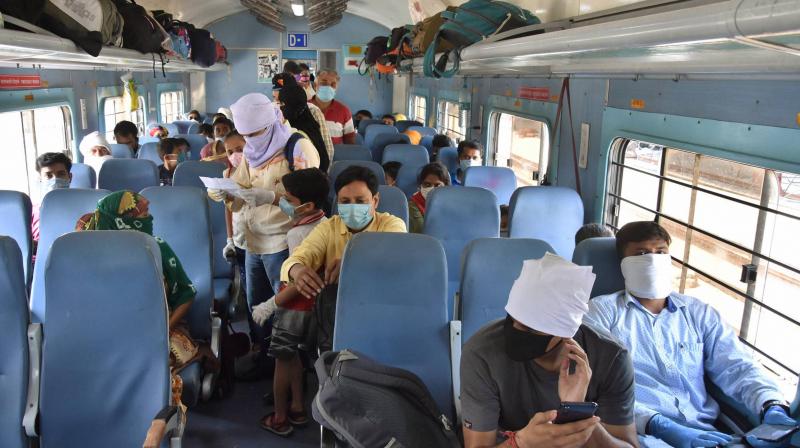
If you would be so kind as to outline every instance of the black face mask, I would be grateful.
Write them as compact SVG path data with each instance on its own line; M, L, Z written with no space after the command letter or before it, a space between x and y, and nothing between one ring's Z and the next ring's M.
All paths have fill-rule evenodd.
M513 326L513 319L508 315L504 323L505 346L507 355L513 360L519 362L525 362L533 360L542 356L549 352L547 348L553 336L549 335L541 335L518 329Z

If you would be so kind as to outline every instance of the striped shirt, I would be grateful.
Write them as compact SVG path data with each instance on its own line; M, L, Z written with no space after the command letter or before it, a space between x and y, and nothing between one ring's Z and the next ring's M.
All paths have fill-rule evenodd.
M328 107L324 110L324 114L329 133L333 144L343 144L345 136L355 136L355 130L351 113L348 107L336 100L332 100ZM316 105L319 106L316 96L314 99Z

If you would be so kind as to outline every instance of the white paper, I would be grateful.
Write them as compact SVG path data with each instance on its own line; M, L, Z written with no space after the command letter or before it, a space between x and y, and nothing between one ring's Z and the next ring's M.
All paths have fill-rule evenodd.
M199 177L199 178L207 189L215 189L220 190L237 197L241 197L239 193L242 189L236 182L229 178L214 178L204 177Z

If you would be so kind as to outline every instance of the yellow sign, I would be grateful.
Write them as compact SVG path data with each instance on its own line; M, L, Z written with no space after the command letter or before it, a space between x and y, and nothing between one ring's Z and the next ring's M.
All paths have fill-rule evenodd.
M630 107L633 109L644 109L645 107L645 101L642 99L631 99L630 103Z

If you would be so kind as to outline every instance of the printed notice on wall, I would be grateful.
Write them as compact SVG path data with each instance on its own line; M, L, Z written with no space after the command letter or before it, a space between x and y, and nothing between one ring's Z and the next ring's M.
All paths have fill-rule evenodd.
M281 71L279 51L277 50L257 50L257 83L271 83L273 77Z

